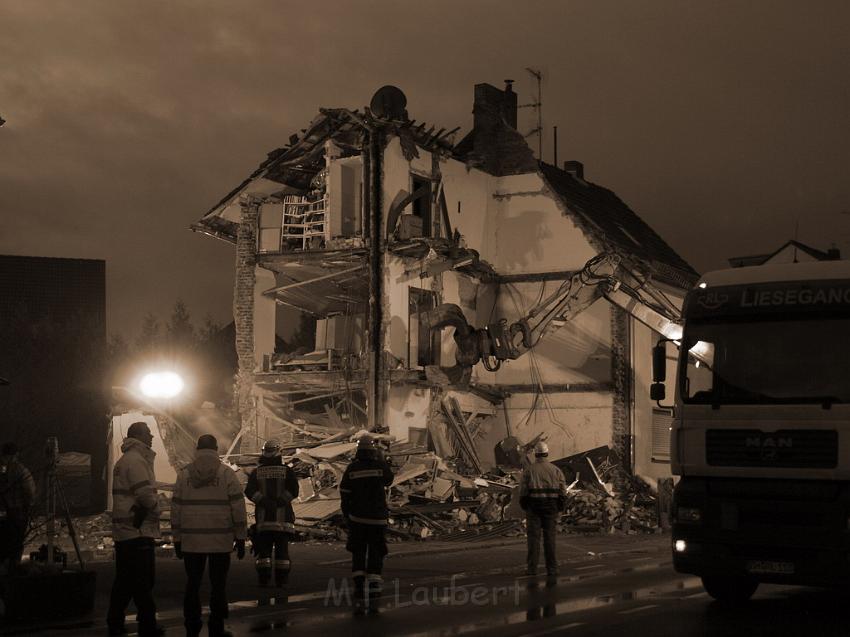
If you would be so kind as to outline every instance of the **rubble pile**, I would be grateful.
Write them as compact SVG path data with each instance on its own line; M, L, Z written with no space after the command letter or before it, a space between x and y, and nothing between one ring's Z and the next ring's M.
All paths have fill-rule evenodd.
M442 458L421 445L394 442L389 435L378 435L395 475L388 499L390 514L387 541L428 540L465 542L524 535L524 515L519 505L519 493L522 469L518 467L499 467L478 475L471 475L468 458ZM553 462L564 472L568 485L567 505L558 522L558 531L564 533L643 533L660 531L656 495L650 485L626 472L615 453L609 447L600 447ZM345 540L346 532L341 513L338 485L356 449L356 438L367 432L361 431L312 446L293 449L286 459L299 477L299 496L293 503L296 519L296 529L303 539L326 540ZM77 537L84 560L108 560L112 554L111 521L108 513L73 518ZM45 523L43 517L34 520L24 555L38 551L45 540ZM57 546L74 561L74 549L65 521L56 519ZM170 541L169 499L161 495L163 541ZM248 468L256 459L246 458L243 467L233 465L244 482ZM249 524L253 521L253 504L248 501Z
M519 504L520 468L498 468L486 473L471 475L469 457L442 458L420 446L409 443L396 443L388 436L377 436L383 441L386 457L394 467L395 479L389 491L390 516L388 530L388 541L420 540L465 541L524 534L524 516ZM654 532L659 529L655 498L649 486L626 472L613 451L605 446L554 462L564 471L569 484L567 506L559 521L558 530L567 533L596 532ZM352 434L350 442L334 442L297 450L288 458L299 477L300 497L293 503L297 521L296 528L303 536L326 539L345 537L337 485L354 453L357 437L366 432Z

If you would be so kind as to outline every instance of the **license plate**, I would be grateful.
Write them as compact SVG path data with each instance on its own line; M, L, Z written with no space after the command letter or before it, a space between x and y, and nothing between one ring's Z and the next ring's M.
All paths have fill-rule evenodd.
M794 574L794 563L790 562L776 561L756 560L746 562L746 569L749 573L756 574Z

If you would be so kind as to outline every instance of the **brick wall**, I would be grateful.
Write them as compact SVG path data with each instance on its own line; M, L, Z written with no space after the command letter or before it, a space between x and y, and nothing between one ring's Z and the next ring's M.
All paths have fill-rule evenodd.
M237 235L234 299L233 309L235 326L236 349L238 360L238 370L236 384L236 401L242 426L245 430L240 442L242 452L255 451L258 445L256 422L256 410L251 390L254 382L255 357L254 352L254 297L258 215L260 202L252 200L243 201L240 223Z
M630 319L629 315L621 309L611 306L612 363L613 405L612 439L613 447L620 457L624 467L627 471L631 472L631 398Z

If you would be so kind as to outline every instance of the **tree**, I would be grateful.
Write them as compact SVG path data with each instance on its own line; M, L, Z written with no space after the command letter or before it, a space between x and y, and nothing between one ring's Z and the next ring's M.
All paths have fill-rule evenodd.
M190 315L183 301L179 299L176 302L167 327L167 340L170 347L175 350L185 352L192 350L196 347L197 343L196 336L196 330L192 324Z

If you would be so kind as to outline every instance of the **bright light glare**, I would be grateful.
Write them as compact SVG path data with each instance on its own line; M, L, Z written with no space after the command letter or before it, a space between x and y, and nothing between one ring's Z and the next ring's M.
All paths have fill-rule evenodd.
M159 372L146 374L140 381L140 389L145 396L152 398L164 398L169 399L174 397L181 393L184 388L184 383L181 377L177 373L168 371L170 372Z
M675 543L675 548L676 552L685 552L687 547L686 542L683 540L676 540Z
M698 286L699 288L703 289L707 288L707 283L705 282L700 282Z

